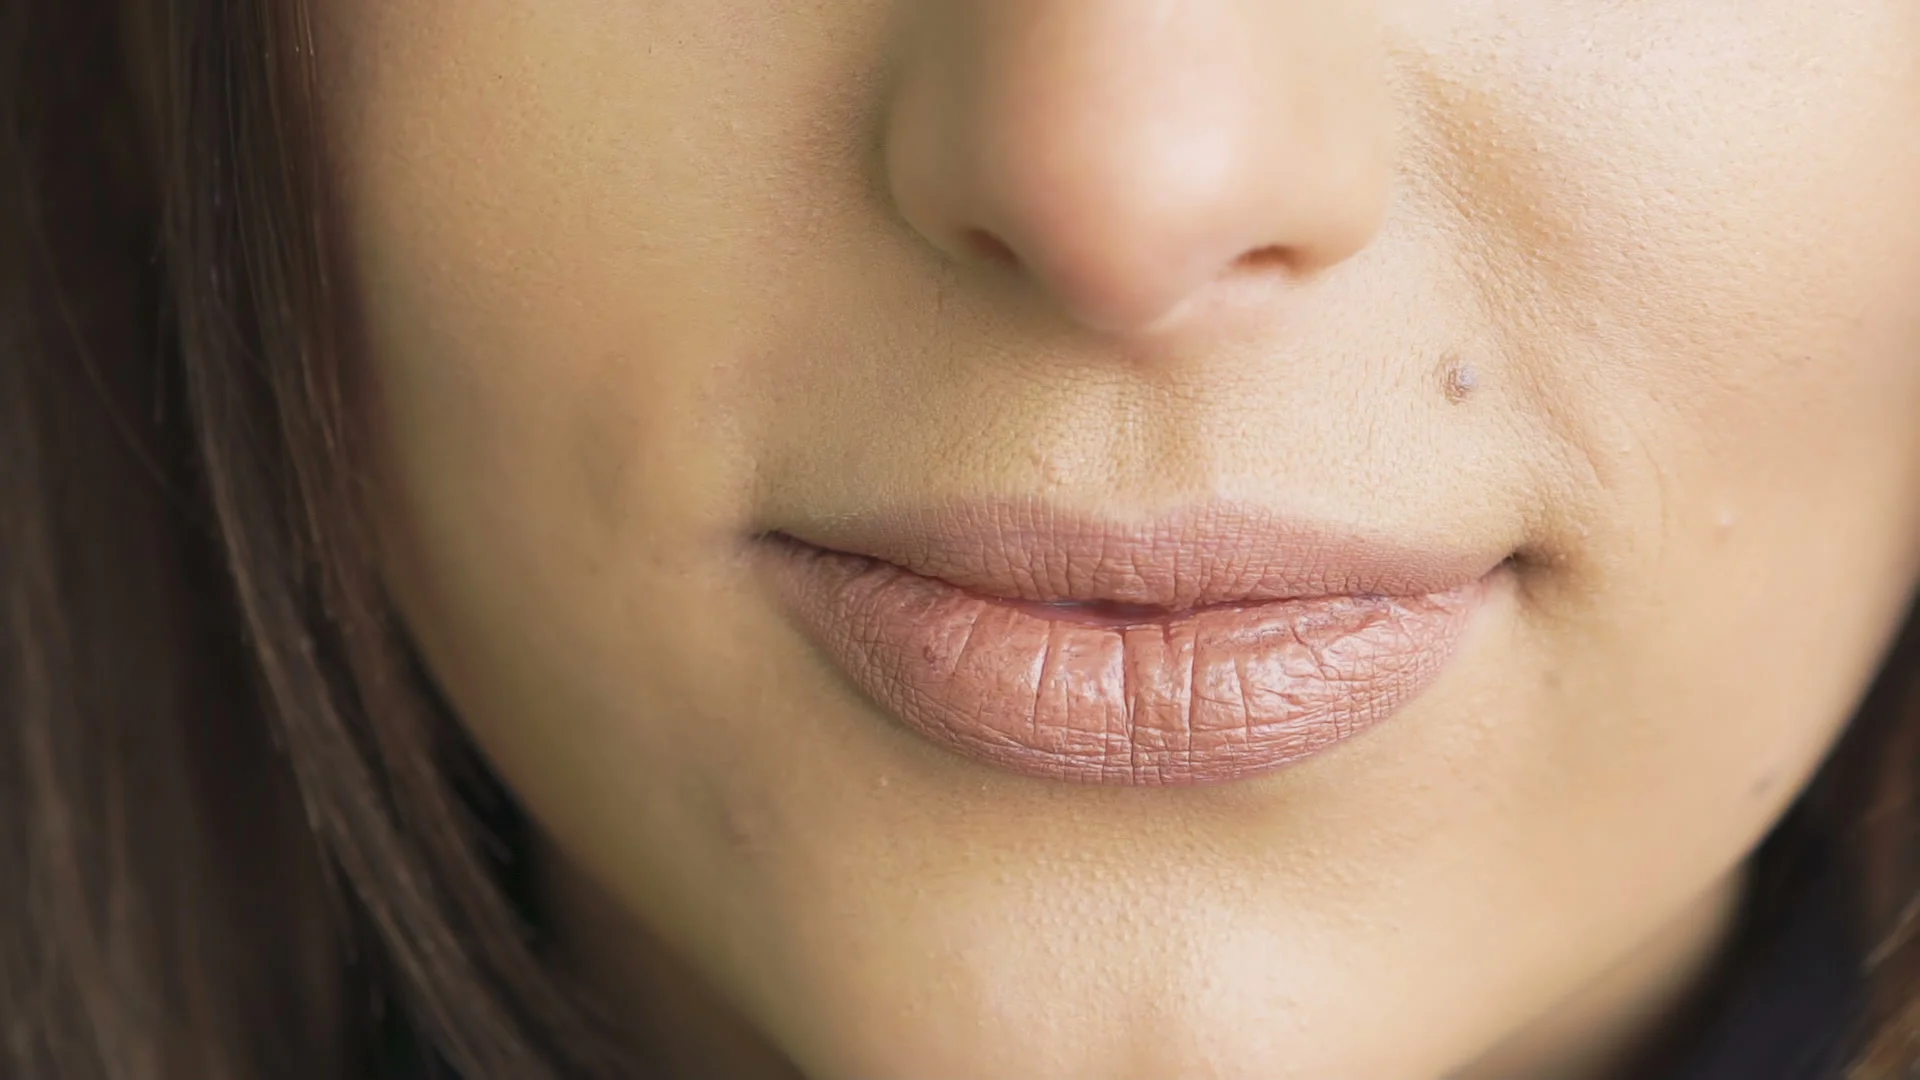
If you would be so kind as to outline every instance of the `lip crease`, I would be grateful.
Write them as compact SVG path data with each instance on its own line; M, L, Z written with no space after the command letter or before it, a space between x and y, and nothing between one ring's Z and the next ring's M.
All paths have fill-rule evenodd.
M1143 521L1115 522L1021 501L831 519L765 535L762 546L784 601L821 650L879 707L933 743L990 766L1036 778L1126 786L1218 783L1263 773L1320 753L1381 723L1427 687L1456 652L1506 555L1402 545L1316 528L1259 508L1214 503Z

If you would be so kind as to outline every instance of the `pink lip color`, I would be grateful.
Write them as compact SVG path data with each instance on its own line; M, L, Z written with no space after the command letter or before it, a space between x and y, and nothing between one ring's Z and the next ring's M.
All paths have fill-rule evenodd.
M814 639L872 700L919 734L962 755L1026 776L1114 785L1215 783L1264 772L1322 751L1381 722L1425 688L1455 652L1500 560L1481 554L1419 551L1311 530L1253 509L1216 505L1141 524L1118 524L1064 514L1031 502L840 520L772 538L768 546L785 598Z

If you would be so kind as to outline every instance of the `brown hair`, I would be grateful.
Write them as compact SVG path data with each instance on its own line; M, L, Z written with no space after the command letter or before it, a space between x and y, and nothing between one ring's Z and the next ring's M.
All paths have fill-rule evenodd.
M512 811L415 668L370 564L356 481L363 451L352 368L342 363L305 4L289 0L0 0L0 1047L5 1076L182 1080L370 1076L438 1056L470 1079L632 1074L576 1000L541 966L536 929L505 885L517 874ZM1899 1077L1920 1064L1920 851L1913 796L1920 714L1908 677L1920 648L1908 632L1854 728L1770 848L1824 845L1857 904L1860 931L1885 941L1869 957L1872 994L1857 1075Z
M303 4L234 0L3 2L0 16L0 372L0 882L0 1059L8 1076L217 1078L369 1075L393 1052L391 1033L417 1030L465 1076L520 1078L610 1070L580 1016L538 963L530 928L503 891L471 799L457 791L460 740L411 668L370 566L358 511L354 387L340 360L314 118L313 52Z

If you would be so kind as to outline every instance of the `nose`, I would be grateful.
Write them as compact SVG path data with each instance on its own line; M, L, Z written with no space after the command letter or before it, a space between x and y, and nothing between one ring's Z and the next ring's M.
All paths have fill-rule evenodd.
M898 210L921 235L953 260L1017 272L1074 320L1103 333L1153 332L1178 322L1223 280L1247 275L1302 276L1330 267L1362 250L1381 228L1392 170L1392 110L1381 73L1380 27L1363 0L922 0L892 94L885 136L887 178Z

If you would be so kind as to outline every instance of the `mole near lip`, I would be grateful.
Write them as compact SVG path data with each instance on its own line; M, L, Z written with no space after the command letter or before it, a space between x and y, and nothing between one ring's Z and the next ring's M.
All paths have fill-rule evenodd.
M1240 779L1310 757L1379 724L1427 687L1456 651L1504 556L1418 550L1317 531L1256 510L1211 506L1144 522L1111 523L1027 503L835 520L825 529L775 535L762 545L782 597L808 635L865 696L912 731L978 762L1031 777L1116 785L1196 784Z

